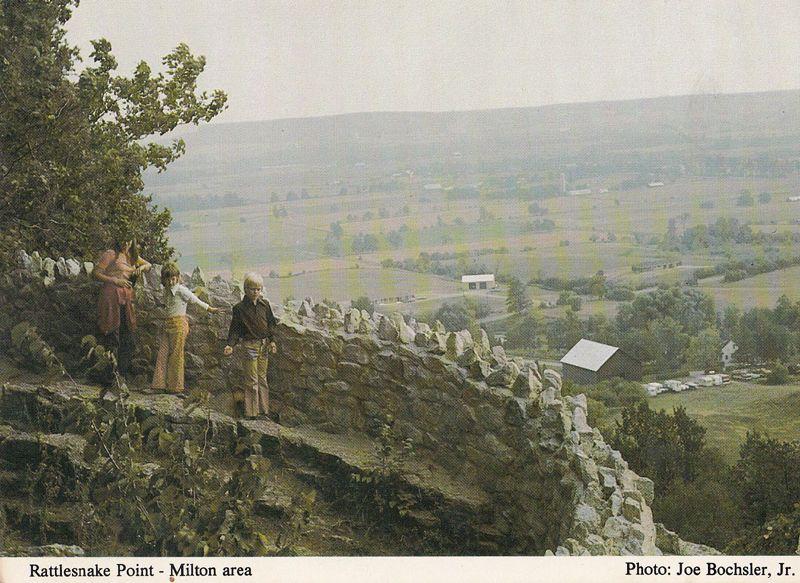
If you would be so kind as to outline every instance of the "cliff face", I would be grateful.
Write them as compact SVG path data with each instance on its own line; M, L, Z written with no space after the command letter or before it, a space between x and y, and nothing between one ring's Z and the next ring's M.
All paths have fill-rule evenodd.
M414 455L404 467L405 481L429 500L425 512L410 513L425 528L454 531L456 523L466 536L487 540L486 551L501 554L712 554L712 549L684 542L652 521L653 482L632 472L619 453L606 444L601 434L587 424L586 398L561 395L561 379L556 372L523 365L507 357L500 347L491 347L485 334L473 339L468 332L446 333L442 327L408 322L398 315L385 316L352 310L344 312L306 301L276 308L280 322L277 337L279 350L269 363L270 397L284 431L307 432L353 443L374 437L389 416L396 432L413 444ZM59 273L56 261L51 275L39 258L24 256L18 271L0 275L0 347L13 351L9 330L21 320L33 324L68 367L80 360L80 337L94 332L94 304L98 286L81 269ZM213 316L193 312L187 350L187 374L192 383L212 391L223 409L239 386L239 364L220 355L230 313ZM154 357L161 292L156 267L137 288L140 354L137 364L144 386ZM218 278L207 282L198 270L187 280L214 305L230 306L240 298L239 286Z

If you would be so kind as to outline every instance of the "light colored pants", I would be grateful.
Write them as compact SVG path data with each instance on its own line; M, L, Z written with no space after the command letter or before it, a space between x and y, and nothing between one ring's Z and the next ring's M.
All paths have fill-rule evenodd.
M244 356L244 370L245 376L244 399L245 416L249 417L269 414L269 392L267 380L269 341L264 339L261 340L243 340Z
M162 390L166 389L171 392L182 392L184 388L184 352L185 342L189 332L188 318L184 316L179 316L165 319L163 327L157 356L152 384L153 389Z

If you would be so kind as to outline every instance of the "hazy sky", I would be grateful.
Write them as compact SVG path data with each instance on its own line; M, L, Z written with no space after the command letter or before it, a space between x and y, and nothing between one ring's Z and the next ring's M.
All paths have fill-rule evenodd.
M142 58L153 65L180 41L209 59L202 85L207 88L222 88L229 94L229 109L218 118L219 122L312 116L363 111L414 110L465 110L699 93L723 93L800 88L800 13L797 2L734 1L555 1L515 2L441 1L283 2L242 0L82 0L68 26L71 40L88 56L88 40L104 36L110 40L124 73Z

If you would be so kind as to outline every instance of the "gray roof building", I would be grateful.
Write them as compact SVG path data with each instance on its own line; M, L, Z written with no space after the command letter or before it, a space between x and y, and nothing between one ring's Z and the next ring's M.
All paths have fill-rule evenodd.
M581 339L561 360L564 379L580 384L595 384L601 380L618 377L634 380L641 378L641 363L628 355L619 348L585 339Z

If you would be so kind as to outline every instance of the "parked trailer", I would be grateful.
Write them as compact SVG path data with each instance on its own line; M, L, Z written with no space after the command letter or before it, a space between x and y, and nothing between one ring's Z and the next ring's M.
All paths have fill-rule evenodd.
M652 397L657 395L665 390L664 386L660 383L655 382L651 382L644 385L643 386L648 395Z
M714 386L714 379L713 375L702 375L696 380L699 386L707 387Z

